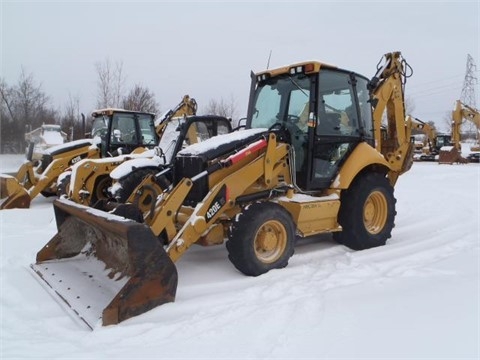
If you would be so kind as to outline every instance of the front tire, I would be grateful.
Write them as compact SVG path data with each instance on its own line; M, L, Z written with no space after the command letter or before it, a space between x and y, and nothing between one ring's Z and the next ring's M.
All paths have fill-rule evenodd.
M116 191L113 195L116 200L120 203L126 203L127 200L137 187L144 179L146 177L150 175L154 175L158 172L158 168L139 168L130 173L117 181L119 185ZM156 197L160 194L152 193L148 193L143 196L142 201L142 205L145 206L155 201Z
M64 196L68 197L69 193L70 184L71 178L71 174L70 174L63 176L59 182L57 184L57 196L60 197Z
M287 210L278 204L267 202L262 202L253 204L244 210L235 220L229 232L229 239L226 244L229 259L238 270L246 275L253 276L257 276L267 272L272 269L286 267L290 258L294 252L295 228L291 217Z
M109 175L104 175L96 179L94 187L92 190L91 200L90 202L90 206L93 206L97 201L102 200L106 200L110 198L109 191L109 189L112 185L112 181Z
M393 188L386 177L378 173L368 173L355 180L349 189L343 191L341 197L341 204L338 217L338 222L344 229L340 232L333 233L334 240L354 250L361 250L385 245L388 238L391 238L391 232L394 227L394 221L396 213L395 206L396 201L393 194Z

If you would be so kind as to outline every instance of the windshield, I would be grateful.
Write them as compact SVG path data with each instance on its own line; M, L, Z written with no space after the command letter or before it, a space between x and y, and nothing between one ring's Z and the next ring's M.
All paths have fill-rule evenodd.
M156 145L157 139L154 122L151 116L145 115L139 115L138 120L139 122L139 126L141 134L141 143L144 145Z
M170 163L174 152L176 143L180 135L181 123L185 123L184 122L183 118L178 118L170 121L167 125L161 138L160 137L159 146L165 155L166 159L166 163Z
M451 137L449 136L441 135L437 137L436 142L437 147L449 146L451 143Z
M105 116L98 116L100 117L96 117L93 121L92 128L92 138L96 137L101 138L105 136L105 135L108 131L108 122L109 118Z
M57 132L61 132L61 128L60 125L42 125L42 130L46 131Z
M311 78L301 74L286 76L270 79L265 82L258 85L255 95L255 101L251 124L251 128L269 128L276 123L291 123L306 122L308 118L308 108L310 93Z

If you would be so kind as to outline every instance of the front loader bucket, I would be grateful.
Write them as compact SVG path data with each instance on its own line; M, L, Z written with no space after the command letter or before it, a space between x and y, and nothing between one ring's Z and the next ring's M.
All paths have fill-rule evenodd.
M31 267L65 302L92 330L101 318L103 325L115 324L168 302L174 302L178 277L176 267L148 226L115 215L74 203L65 199L55 199L54 204L58 232L37 254L36 262Z
M21 185L15 177L9 175L1 174L0 177L0 199L7 198L0 204L0 209L25 208L30 208L31 199L29 194L25 188Z

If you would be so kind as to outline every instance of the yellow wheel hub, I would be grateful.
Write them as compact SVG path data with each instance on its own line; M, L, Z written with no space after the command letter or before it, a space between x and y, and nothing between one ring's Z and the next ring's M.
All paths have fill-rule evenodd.
M255 249L255 254L258 259L264 263L272 263L279 259L285 250L287 242L287 234L284 225L276 220L271 220L264 223L257 232L254 243Z
M377 234L382 231L385 226L387 220L388 214L388 207L387 200L382 192L376 191L371 193L364 204L363 217L365 228L372 234Z
M99 181L94 190L95 191L95 195L97 200L106 199L106 191L107 189L110 185L110 181L109 177L105 177Z

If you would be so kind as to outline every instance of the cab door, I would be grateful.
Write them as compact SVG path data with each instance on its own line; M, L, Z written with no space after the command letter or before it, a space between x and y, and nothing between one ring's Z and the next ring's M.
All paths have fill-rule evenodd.
M315 105L316 121L308 123L314 126L309 126L306 164L300 173L297 173L297 183L303 190L319 190L330 187L343 163L358 143L367 139L373 139L372 110L368 100L367 79L346 71L330 69L324 69L319 72L316 92Z

